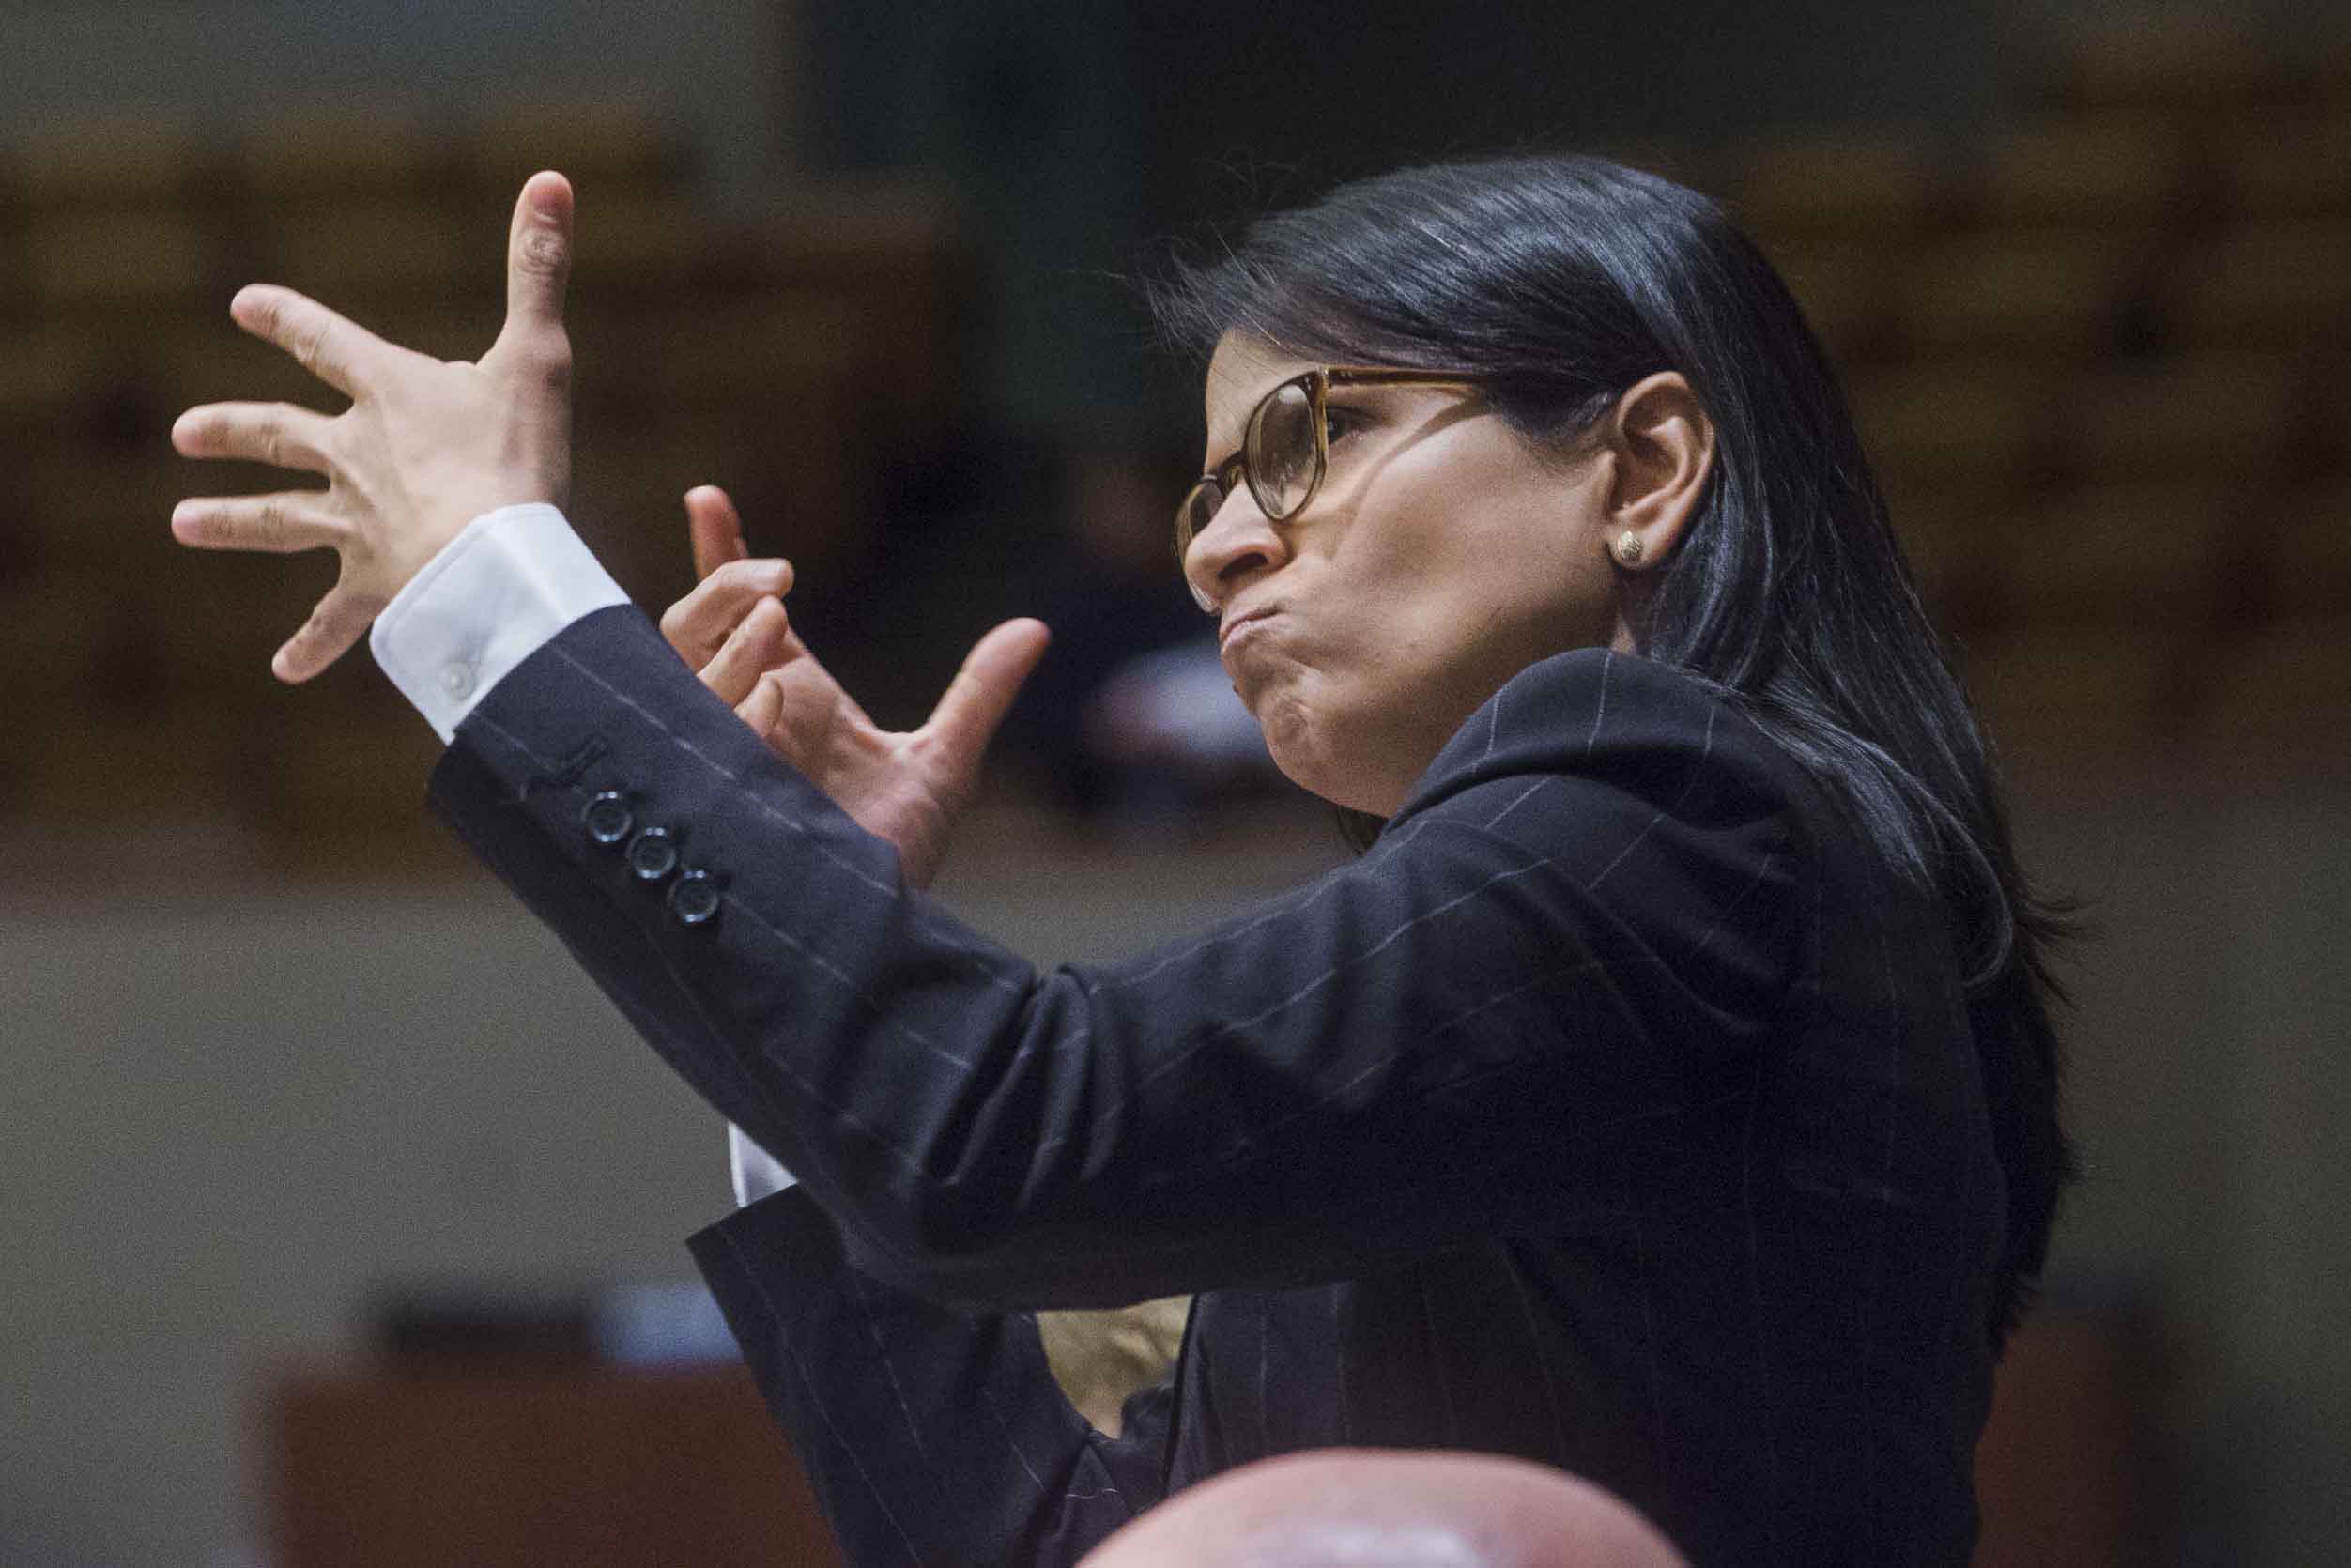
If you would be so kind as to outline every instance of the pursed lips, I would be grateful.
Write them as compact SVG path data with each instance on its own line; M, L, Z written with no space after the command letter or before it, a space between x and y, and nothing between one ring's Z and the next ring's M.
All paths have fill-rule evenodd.
M1248 626L1260 623L1274 614L1278 607L1267 606L1252 609L1225 623L1220 629L1220 651L1228 654L1235 641Z

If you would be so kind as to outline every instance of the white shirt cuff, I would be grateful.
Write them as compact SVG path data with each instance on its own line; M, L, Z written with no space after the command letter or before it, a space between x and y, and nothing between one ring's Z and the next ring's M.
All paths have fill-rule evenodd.
M551 504L529 503L504 507L476 517L406 585L375 622L369 646L381 669L447 744L474 705L505 675L575 621L595 610L627 602L627 597Z
M737 1207L745 1207L797 1184L795 1176L734 1125L730 1123L728 1130L730 1172Z

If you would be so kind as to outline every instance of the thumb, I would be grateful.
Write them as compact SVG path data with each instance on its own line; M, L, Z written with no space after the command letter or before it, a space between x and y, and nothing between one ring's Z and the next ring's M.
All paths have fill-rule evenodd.
M688 519L688 530L697 580L704 578L727 561L748 558L747 546L743 536L739 515L728 493L717 486L705 484L687 491L684 499Z
M1039 621L1021 618L997 625L976 643L933 711L926 727L959 765L974 765L1010 707L1020 688L1038 664L1050 641L1050 630Z
M507 269L508 298L507 317L499 342L561 334L572 255L575 202L572 187L561 174L544 170L526 180L511 220Z

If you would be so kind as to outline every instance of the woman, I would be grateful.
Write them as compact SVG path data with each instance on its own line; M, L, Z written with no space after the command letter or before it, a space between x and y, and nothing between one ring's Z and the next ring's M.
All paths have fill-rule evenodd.
M1922 612L1831 375L1784 287L1709 201L1652 176L1564 157L1415 169L1343 189L1160 291L1176 339L1208 352L1206 472L1179 515L1187 582L1222 623L1224 665L1288 775L1347 810L1369 849L1358 862L1203 936L1122 964L1039 976L922 899L987 732L1042 644L1032 623L991 633L924 731L878 733L788 632L777 563L730 563L664 621L703 687L610 592L545 593L585 555L545 506L482 515L423 568L391 571L376 656L453 742L433 778L434 806L564 939L658 1050L802 1183L747 1207L692 1244L855 1562L1067 1562L1167 1492L1267 1454L1329 1446L1471 1449L1560 1466L1633 1504L1695 1562L1964 1563L1975 1532L1970 1468L1995 1359L2038 1270L2067 1162L2042 951L2055 926L2018 875L1985 746ZM1174 1378L1132 1401L1119 1439L1094 1433L1054 1391L1025 1308L1111 1303L1197 1291ZM587 610L478 683L451 603L468 578ZM255 328L337 369L376 421L418 402L367 390L415 376L286 297ZM183 451L282 453L226 415L189 416ZM561 500L543 440L529 474L448 490L468 499ZM234 503L190 503L183 538L230 545ZM693 498L705 550L740 555L721 496ZM355 493L416 493L369 480L323 435L310 444ZM496 568L504 527L530 566Z

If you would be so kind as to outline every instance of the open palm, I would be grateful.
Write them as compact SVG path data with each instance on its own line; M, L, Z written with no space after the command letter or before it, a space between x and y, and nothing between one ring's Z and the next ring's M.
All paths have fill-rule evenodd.
M878 727L792 632L782 598L792 583L791 568L782 560L749 560L736 510L723 490L703 485L688 493L686 505L699 584L662 616L662 633L706 684L783 760L809 778L863 827L895 845L909 882L924 887L935 874L953 829L975 792L984 748L1047 646L1043 623L1024 619L1002 623L979 639L921 728L893 732Z

